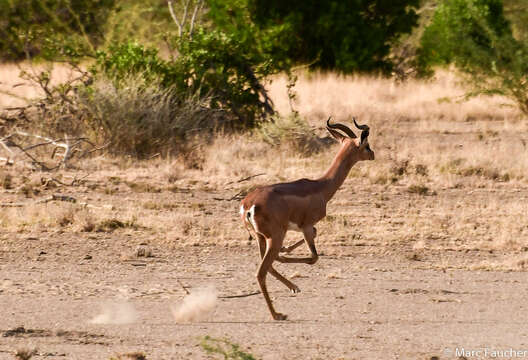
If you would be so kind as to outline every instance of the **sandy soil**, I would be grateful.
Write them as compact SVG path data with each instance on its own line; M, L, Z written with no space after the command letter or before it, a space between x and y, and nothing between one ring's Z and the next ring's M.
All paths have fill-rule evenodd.
M88 200L96 206L112 204L120 211L146 201L173 203L199 203L195 217L213 217L208 226L236 228L236 236L225 235L220 239L198 237L190 243L170 234L182 223L160 222L154 228L141 227L108 231L81 231L74 227L34 227L29 230L7 231L0 235L0 359L13 359L20 349L36 350L33 359L104 359L134 352L144 353L148 359L190 359L223 358L218 355L208 355L200 344L205 336L227 340L259 359L460 359L463 351L477 351L467 359L491 358L491 351L528 350L527 294L526 273L522 271L496 271L497 267L481 265L503 263L525 254L506 250L482 250L477 246L462 246L450 237L432 239L419 246L413 241L389 241L369 236L369 231L380 226L397 229L410 204L421 210L423 218L434 217L435 204L447 202L479 201L479 195L496 202L528 197L526 189L481 189L480 194L456 189L439 190L435 196L420 196L396 190L386 193L381 207L368 200L376 186L353 187L347 181L338 200L330 205L329 214L351 212L347 233L334 241L327 241L331 225L323 223L317 246L322 255L315 265L277 265L277 269L301 287L301 293L292 296L282 284L269 277L268 284L277 310L289 315L287 322L272 321L261 294L250 295L258 290L255 274L258 263L257 247L242 230L237 215L238 201L222 201L217 198L226 194L224 189L205 189L199 183L189 192L177 192L94 194L85 187L57 188L50 190ZM188 293L215 288L218 297L214 309L203 318L181 323L175 321L172 310L180 304ZM26 201L19 194L3 192L2 202ZM160 209L161 213L178 213L187 209ZM51 211L55 205L50 202L39 211ZM462 239L467 244L477 239Z

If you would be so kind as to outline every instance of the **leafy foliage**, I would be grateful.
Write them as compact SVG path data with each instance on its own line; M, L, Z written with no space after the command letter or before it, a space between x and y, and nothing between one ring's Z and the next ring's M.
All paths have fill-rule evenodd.
M511 37L510 26L503 13L502 0L447 0L437 8L431 24L427 27L421 39L421 61L425 64L448 64L452 62L457 62L462 65L470 62L474 63L482 60L493 51L492 46L495 39Z
M528 42L518 40L513 36L510 24L504 15L502 0L447 0L438 7L431 24L425 31L421 41L420 63L423 69L427 70L430 65L452 63L467 76L474 90L470 95L485 94L501 94L509 97L517 103L522 111L528 114Z
M418 17L414 10L419 4L419 0L401 0L393 1L381 0L323 1L239 0L232 2L226 2L219 0L211 0L211 17L218 27L232 31L233 24L240 24L240 8L248 8L251 20L259 30L265 40L263 48L273 51L275 57L282 61L286 59L297 64L311 64L315 67L323 69L335 69L342 72L367 71L377 71L390 72L391 64L387 57L391 47L391 43L404 33L409 33L416 24Z
M206 31L201 27L191 39L179 39L177 43L179 56L171 60L162 60L155 49L149 49L133 42L112 45L106 50L97 51L97 64L92 71L96 73L101 73L117 82L130 76L141 76L147 83L156 82L179 93L184 97L192 96L208 99L208 106L212 109L224 110L234 115L238 122L231 124L235 127L252 127L267 115L273 113L273 106L262 84L266 77L277 71L258 52L251 50L251 41L243 42L237 41L236 36L214 30Z
M0 23L0 52L2 60L19 60L28 56L32 57L47 51L44 56L56 56L60 54L71 55L72 49L83 49L87 52L93 50L92 45L101 42L103 37L100 28L104 25L111 10L115 4L115 0L30 0L28 1L0 1L0 12L2 16Z
M511 22L512 26L513 33L516 38L522 41L528 41L528 2L524 1L512 0L504 0L504 12L507 19Z
M132 76L141 76L147 83L158 82L162 85L169 86L176 82L175 68L168 62L160 58L156 49L152 48L147 48L133 41L112 44L106 49L97 51L95 65L91 67L91 72L96 75L100 73L117 83Z
M266 116L273 113L273 105L262 84L268 76L279 71L264 55L254 48L251 39L241 42L236 34L231 34L216 30L206 31L202 28L194 35L192 40L180 42L179 51L180 55L173 61L178 73L184 75L183 83L190 87L189 90L202 96L211 96L211 108L229 109L239 120L241 125L250 127L255 125Z

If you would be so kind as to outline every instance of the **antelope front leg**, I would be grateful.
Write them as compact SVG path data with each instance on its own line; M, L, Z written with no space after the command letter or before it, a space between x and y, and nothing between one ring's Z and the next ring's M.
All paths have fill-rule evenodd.
M281 252L289 253L291 252L304 243L306 241L303 239L290 246L286 247L283 246L280 251Z
M289 253L291 252L301 245L307 241L305 239L301 239L303 240L300 240L294 244L290 246L286 247L283 246L280 251L281 252ZM313 228L313 238L315 238L317 232L315 227L311 227Z
M278 255L277 261L284 263L304 263L312 265L316 263L318 259L318 256L314 241L316 235L316 231L315 227L311 226L303 229L304 240L307 244L309 248L311 253L311 257L303 258L291 258ZM298 246L299 242L291 246Z
M312 256L311 257L311 262L309 262L310 265L314 264L318 261L318 256L314 241L317 233L316 228L312 226L303 230L304 237L307 244L310 250Z

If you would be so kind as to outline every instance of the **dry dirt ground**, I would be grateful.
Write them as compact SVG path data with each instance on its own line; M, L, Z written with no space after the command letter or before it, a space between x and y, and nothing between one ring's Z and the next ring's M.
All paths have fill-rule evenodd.
M288 315L288 321L272 321L261 295L250 295L258 290L255 274L258 263L257 245L248 239L238 220L238 200L229 200L250 185L267 181L257 178L221 187L208 187L207 181L180 181L177 186L140 189L115 179L125 178L127 170L107 176L105 172L94 173L76 186L45 186L30 198L18 192L2 190L2 204L26 202L31 205L3 209L3 227L0 236L0 359L13 359L22 348L34 352L33 359L106 359L133 352L145 354L148 359L199 359L224 357L207 353L200 344L206 336L226 340L258 359L412 359L493 358L493 351L528 350L526 249L482 245L493 240L485 237L486 230L466 233L461 239L449 231L457 225L457 214L481 201L492 203L525 202L528 192L524 187L495 187L472 192L467 189L439 188L432 194L416 194L396 185L388 188L349 179L329 207L329 217L320 223L317 244L322 255L315 265L277 265L278 270L294 281L303 290L294 296L271 276L267 281L277 310ZM173 313L188 293L215 291L218 297L211 312L187 322L176 322ZM69 195L90 206L57 201L37 204L36 201L52 194ZM421 220L440 219L439 229L426 233L425 227L416 223L417 215ZM415 226L417 230L406 235L401 230ZM476 211L473 228L481 226ZM296 240L298 235L290 233L289 242ZM518 217L520 225L527 218Z
M138 162L131 157L86 159L69 169L52 172L29 171L26 156L17 157L15 165L0 167L0 359L12 359L24 349L36 359L97 359L126 358L125 354L145 355L147 359L223 359L222 354L208 354L202 344L206 336L228 342L207 341L210 346L235 346L258 359L483 359L528 358L527 284L528 256L528 120L502 98L474 98L467 102L459 102L462 92L452 74L443 75L433 82L412 81L399 85L388 79L323 74L300 77L296 107L315 129L322 127L328 116L350 124L352 115L371 127L370 144L376 154L376 161L356 165L328 209L328 216L317 225L320 260L314 265L277 265L277 269L303 290L294 296L271 276L267 282L277 310L288 315L288 321L273 322L254 278L259 261L257 245L249 239L238 218L239 198L256 185L318 176L327 168L338 148L332 144L315 154L303 154L302 137L296 138L296 128L285 128L281 145L271 146L256 135L218 136L212 144L197 146L188 159L154 159ZM282 80L273 82L276 104L281 113L288 113L290 105ZM14 69L6 69L14 84L18 83ZM0 97L0 106L16 106ZM291 233L286 241L296 241L299 234ZM309 252L301 247L294 254L301 256Z

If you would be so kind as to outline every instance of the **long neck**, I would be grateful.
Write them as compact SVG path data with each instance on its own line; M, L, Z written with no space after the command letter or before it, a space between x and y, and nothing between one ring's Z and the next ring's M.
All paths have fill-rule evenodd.
M322 190L326 201L328 202L334 195L345 180L351 168L358 160L356 156L351 156L350 152L352 151L351 145L347 144L342 146L326 172L320 179L325 185Z

